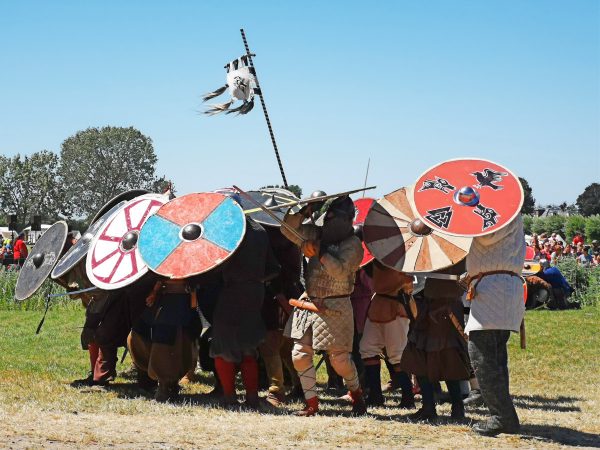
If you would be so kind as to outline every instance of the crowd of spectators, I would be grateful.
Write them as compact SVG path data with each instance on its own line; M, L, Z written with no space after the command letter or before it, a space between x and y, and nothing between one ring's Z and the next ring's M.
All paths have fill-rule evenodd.
M584 237L581 232L577 232L571 243L566 242L558 233L553 233L549 236L545 233L538 235L534 233L531 239L530 245L534 250L535 254L534 259L539 260L548 260L551 266L556 266L561 259L566 258L575 258L578 265L585 267L600 266L600 246L597 240L593 240L590 245L585 244Z
M0 268L8 268L14 266L20 268L28 255L28 248L25 243L23 234L19 234L15 239L5 239L1 241L0 250Z

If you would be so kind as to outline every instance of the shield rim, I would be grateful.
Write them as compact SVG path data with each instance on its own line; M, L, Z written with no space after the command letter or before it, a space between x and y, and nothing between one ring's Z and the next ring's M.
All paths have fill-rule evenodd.
M43 283L47 280L57 263L61 259L62 255L59 255L55 262L52 266L49 271L39 284L28 296L23 298L17 297L17 288L19 284L19 280L22 274L24 273L22 269L19 272L19 276L15 285L15 300L20 301L18 302L24 301L31 297L39 290ZM52 225L44 234L48 232L52 228L59 224L63 226L64 230L64 234L60 248L62 250L66 241L68 233L68 226L67 222L63 220L59 220ZM34 246L29 253L23 265L24 265L33 257L34 253L35 245ZM39 238L42 239L43 235Z
M103 227L99 230L90 243L88 251L86 255L85 272L90 282L99 289L110 291L111 290L116 290L131 285L143 277L148 271L148 267L141 257L137 244L134 251L143 263L143 267L138 268L136 276L130 278L125 282L121 282L113 284L108 284L101 281L93 274L91 266L91 257L92 253L90 250L94 248L98 240L102 230L108 225L111 219L124 209L132 202L144 196L149 196L155 198L167 198L165 195L156 193L149 192L138 196L137 196L125 202L120 208L116 210ZM145 219L147 220L153 214L151 214ZM140 230L140 233L143 226L143 223Z
M59 273L54 273L58 265L65 256L69 253L70 249L64 254L60 258L50 274L51 279L55 280L59 279L63 277L77 266L83 259L87 258L87 254L92 243L94 239L98 233L100 229L100 227L90 240L88 246L88 250L84 253L74 262L66 269L65 269ZM110 220L114 214L116 214L120 209L116 209L111 215L106 218L106 221ZM89 229L97 220L94 222L91 222L89 227L86 229L81 238L86 234ZM123 205L128 201L123 201ZM107 213L110 212L110 209L105 212ZM76 243L72 248L73 248L78 244ZM119 204L117 203L113 207ZM98 220L99 220L104 216L102 216Z
M300 200L293 193L282 188L267 188L265 189L261 189L246 191L249 195L256 192L274 195L278 194L281 195L287 195L289 192L289 196L294 199L290 201ZM240 205L241 206L245 216L250 218L261 225L276 228L280 228L282 224L276 223L268 223L258 220L253 216L262 211L257 207L253 207L246 209ZM270 211L273 212L282 212L282 221L285 216L287 208L293 210L296 208L296 213L301 209L297 203L296 205L286 206L282 206L281 209L276 209ZM241 197L241 200L250 202ZM285 202L284 205L290 202ZM254 211L252 212L245 212L247 211Z
M359 266L361 268L366 266L375 260L375 257L367 246L363 236L361 243L363 249L369 252L370 258L365 258L364 255ZM356 202L360 200L373 200L365 216L365 220L361 222L353 221L353 225L357 225L360 224L364 225L366 218L374 204L377 203L378 199L371 197L362 197L353 201L356 206Z
M432 166L420 174L412 185L416 186L419 180L427 173L437 167L450 162L459 161L482 161L489 162L503 168L512 176L517 180L521 195L519 205L514 214L501 226L489 231L476 234L470 234L450 232L435 225L428 221L421 215L416 207L415 196L416 190L413 189L412 195L408 198L409 202L414 209L416 215L430 227L435 229L441 233L459 237L471 237L473 238L486 235L491 234L502 229L514 221L514 220L520 212L524 202L524 191L518 176L505 166L488 159L472 157L463 157L450 159Z
M94 216L90 224L90 225L97 221L103 214L107 212L116 204L120 201L124 201L127 202L142 195L144 195L153 192L143 189L131 189L133 190L124 191L110 199L109 201L102 206ZM129 197L131 195L135 192L140 192L139 194Z
M456 237L471 238L471 243L469 246L469 251L466 251L464 257L452 264L430 270L414 271L400 271L395 267L385 263L376 257L373 252L369 249L374 258L383 265L391 269L404 273L414 275L424 275L428 273L441 271L461 262L467 257L472 245L473 237L471 236L458 236ZM382 197L376 200L376 201L373 205L383 199L388 195L395 193L402 189L414 192L417 183L400 187L386 194ZM415 207L411 200L411 196L407 194L406 197L411 208L415 214L415 218L420 218L416 211ZM444 233L438 230L439 229L431 229L436 232L443 235L448 233ZM369 247L365 240L365 246ZM366 217L365 222L366 224Z
M223 264L236 253L245 237L247 226L247 219L249 216L245 214L241 205L230 196L217 192L192 192L176 198L169 201L159 208L154 214L156 216L162 207L173 201L179 200L186 197L186 196L202 194L212 194L221 195L225 199L229 198L240 211L243 222L243 230L235 249L229 253L226 257L222 259L220 263L200 272L196 272L189 274L184 277L175 277L158 272L149 266L144 259L138 245L136 248L147 269L160 276L170 279L185 279L203 274L215 269ZM140 237L142 233L145 223L140 230Z

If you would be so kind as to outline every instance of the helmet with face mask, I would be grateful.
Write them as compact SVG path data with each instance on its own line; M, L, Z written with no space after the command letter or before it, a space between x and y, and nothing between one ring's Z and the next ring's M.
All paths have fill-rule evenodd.
M353 221L355 214L355 208L354 203L349 196L345 196L337 198L330 202L326 202L321 210L323 221L321 240L322 244L326 245L338 243L346 239L354 234Z

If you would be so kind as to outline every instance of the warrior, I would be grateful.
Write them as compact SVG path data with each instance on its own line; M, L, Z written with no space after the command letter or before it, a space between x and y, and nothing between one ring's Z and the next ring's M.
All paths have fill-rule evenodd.
M147 297L144 311L134 325L128 337L128 347L133 361L139 372L146 374L152 380L159 383L155 395L155 400L162 402L177 400L179 393L179 380L194 367L195 361L193 348L194 342L199 333L200 321L197 311L196 285L198 280L190 278L176 280L162 279L155 282L151 291Z
M470 302L470 313L465 331L469 337L468 349L475 375L479 383L482 397L491 415L487 421L477 423L472 429L479 434L493 436L502 433L517 433L520 427L519 420L509 393L509 380L507 344L511 332L518 332L524 315L523 286L521 274L525 256L526 247L521 216L517 215L509 224L494 233L474 238L471 249L466 259L466 268L469 275L467 298Z
M288 333L294 340L292 358L304 391L306 406L298 415L303 416L312 416L318 412L319 404L316 392L316 373L313 363L314 350L325 350L334 369L343 378L353 403L352 412L356 415L366 414L366 408L356 368L350 355L352 349L354 328L352 308L350 298L354 285L355 274L364 255L360 239L354 236L352 223L355 213L354 203L347 195L336 199L323 207L323 227L301 223L312 214L314 205L308 204L295 214L288 213L284 220L287 225L299 233L299 236L282 226L282 233L301 248L302 253L309 259L305 275L306 291L301 298L311 310L296 308L286 327Z
M434 382L445 381L451 401L451 420L462 421L465 416L460 381L469 379L470 370L463 325L464 321L462 299L463 290L459 287L456 280L446 280L429 277L426 279L422 297L418 297L416 318L409 334L409 341L402 359L402 366L407 372L416 374L422 397L422 408L409 417L414 421L435 421L437 417L434 395ZM464 270L464 261L437 272L458 277Z
M388 360L392 367L391 375L394 384L402 388L401 408L414 408L414 396L410 379L406 373L401 370L401 363L402 355L407 343L407 336L409 329L409 317L406 306L413 288L412 277L384 266L376 259L373 263L373 284L375 292L372 298L367 315L362 338L360 342L360 353L365 366L365 384L369 391L367 402L368 406L382 406L384 402L381 385L381 363L380 356L385 348Z
M215 308L213 316L210 356L214 358L215 368L224 394L224 407L238 406L235 389L235 377L239 368L246 391L246 406L253 410L259 408L258 386L258 365L257 360L259 344L264 340L266 331L261 314L262 305L265 294L265 282L277 276L279 268L270 249L268 237L263 227L247 216L246 221L246 233L239 247L229 260L225 262L222 271L223 284Z
M262 310L263 319L267 330L265 340L259 348L270 384L266 401L274 406L279 406L286 401L283 369L284 365L290 374L292 385L292 397L302 396L302 389L291 359L291 355L293 343L290 338L283 335L283 330L293 308L287 302L292 298L298 298L304 290L300 282L302 256L298 247L284 237L281 232L279 227L265 225L272 250L281 268L279 275L266 284L264 304Z

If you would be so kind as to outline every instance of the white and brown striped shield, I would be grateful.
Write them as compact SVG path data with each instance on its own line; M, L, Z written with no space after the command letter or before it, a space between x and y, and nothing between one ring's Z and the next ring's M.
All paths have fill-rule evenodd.
M363 236L367 247L378 261L389 267L402 272L430 272L442 269L455 264L465 258L471 246L472 238L448 235L429 227L420 220L412 203L412 193L414 186L409 186L398 190L386 195L375 203L364 221Z

